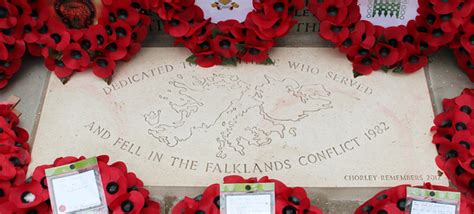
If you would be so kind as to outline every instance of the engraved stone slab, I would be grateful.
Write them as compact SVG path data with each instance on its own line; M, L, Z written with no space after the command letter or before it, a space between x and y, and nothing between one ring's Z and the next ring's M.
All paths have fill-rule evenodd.
M215 67L207 69L198 68L181 61L188 52L182 48L144 48L132 62L121 64L110 86L89 74L77 74L64 86L54 76L50 80L33 148L33 161L30 167L52 162L57 156L109 154L113 161L122 160L149 186L203 186L220 181L224 175L239 174L246 177L267 175L284 181L291 185L310 187L377 187L397 185L403 183L421 184L426 181L439 184L447 184L445 177L438 177L434 159L436 153L429 130L434 117L425 75L422 71L409 75L388 74L377 72L367 77L352 78L351 64L336 51L326 48L277 48L271 53L276 65L241 64L236 67Z

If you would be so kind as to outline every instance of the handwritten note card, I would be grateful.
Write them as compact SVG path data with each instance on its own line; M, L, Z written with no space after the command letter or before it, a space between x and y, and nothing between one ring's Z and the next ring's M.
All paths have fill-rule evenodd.
M456 214L456 205L450 204L443 204L431 202L421 201L414 200L412 203L411 213L409 214Z
M255 195L249 194L251 195L228 195L226 198L226 214L272 214L272 208L271 195L266 194L260 195Z
M59 213L66 213L79 211L88 208L99 206L102 204L96 179L93 169L85 172L67 176L63 177L56 178L52 180L52 184L54 187L54 193L57 206Z

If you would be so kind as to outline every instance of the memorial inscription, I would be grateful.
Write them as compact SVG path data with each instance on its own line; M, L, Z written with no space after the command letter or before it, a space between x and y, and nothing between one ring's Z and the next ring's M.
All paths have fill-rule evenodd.
M51 162L56 156L109 154L113 160L122 160L150 186L205 186L229 174L239 174L247 177L268 175L290 184L311 187L375 187L396 185L401 182L419 184L425 181L446 185L446 178L438 176L434 161L435 149L430 143L429 129L433 115L430 98L424 73L420 72L407 76L379 72L367 77L354 79L351 75L351 65L333 50L324 48L279 48L273 51L274 65L239 64L235 67L216 67L204 69L179 60L186 50L174 48L145 48L134 61L121 65L110 85L86 75L79 74L65 86L52 77L49 84L33 148L33 162L30 167Z

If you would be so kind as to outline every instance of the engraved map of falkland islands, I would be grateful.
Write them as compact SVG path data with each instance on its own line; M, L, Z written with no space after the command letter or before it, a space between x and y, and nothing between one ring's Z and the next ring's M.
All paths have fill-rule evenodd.
M231 150L243 156L248 146L260 147L270 144L275 140L284 139L286 135L296 136L297 128L291 126L292 123L296 123L313 113L331 108L330 93L320 84L302 85L295 80L290 78L279 80L266 75L262 85L253 85L241 80L238 75L214 74L211 76L200 78L193 75L188 83L183 76L178 75L178 81L169 81L171 88L166 90L166 94L158 95L160 106L156 106L157 110L144 115L144 121L153 128L148 129L148 134L154 137L159 142L171 147L192 140L193 132L204 132L208 129L218 129L219 136L209 136L210 139L214 139L217 150L216 157L221 158L226 158L226 150ZM212 95L224 92L229 96L227 100L213 100ZM215 115L210 117L202 112L209 112L215 109L222 109L215 112ZM260 118L254 123L248 123L253 118Z
M425 75L422 71L410 75L388 74L377 72L367 77L353 78L351 65L334 50L323 48L277 48L271 53L275 65L240 64L234 67L220 66L203 69L183 61L188 51L177 48L144 48L134 60L120 65L109 86L88 74L77 74L65 86L53 76L48 85L32 151L33 159L30 167L51 163L57 156L93 156L107 154L114 161L124 161L130 171L135 172L148 186L204 186L221 180L224 175L265 176L280 179L291 185L311 187L383 187L406 183L419 184L426 181L446 185L446 177L438 176L434 159L436 152L429 131L433 117L431 103Z

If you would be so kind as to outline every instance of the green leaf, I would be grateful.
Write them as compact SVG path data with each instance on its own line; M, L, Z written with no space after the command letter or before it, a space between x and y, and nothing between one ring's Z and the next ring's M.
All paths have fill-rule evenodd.
M245 50L245 44L241 43L237 43L236 46L239 52L244 52Z
M434 57L430 56L428 56L428 63L432 63L434 61Z
M194 55L189 56L186 60L186 62L193 63L191 64L196 64L196 56Z
M221 34L225 34L219 30L220 29L214 28L212 31L212 38L214 38L218 35Z
M237 61L235 57L231 58L223 58L222 65L231 65L235 66L237 65Z
M382 66L381 69L382 70L386 73L390 70L390 68L386 66Z
M48 55L52 57L53 58L54 58L58 59L60 56L59 52L54 50L55 49L49 48L48 51Z
M361 76L363 75L357 72L358 71L353 71L354 78L356 78L360 76Z
M403 73L403 69L401 65L398 66L394 69L393 70L394 73Z
M276 63L272 60L270 59L272 58L267 58L266 60L259 64L268 65L273 65Z
M381 35L378 39L378 41L385 41L386 39L384 35Z

